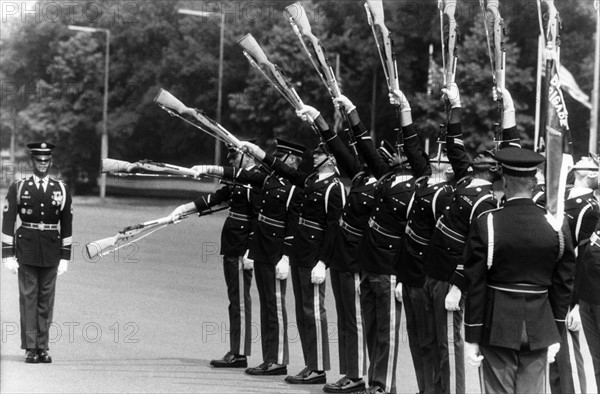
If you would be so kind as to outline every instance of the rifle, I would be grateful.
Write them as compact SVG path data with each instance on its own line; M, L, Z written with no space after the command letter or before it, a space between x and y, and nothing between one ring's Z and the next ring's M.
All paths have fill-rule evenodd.
M134 225L126 227L118 232L115 236L102 239L86 244L85 249L87 256L89 260L99 256L101 257L142 239L161 229L185 219L195 211L189 211L175 217L168 216ZM197 216L205 216L223 210L230 208L228 207L222 207L217 209L200 212Z
M389 92L392 93L396 90L399 90L399 83L396 56L394 50L390 31L386 28L382 0L366 0L364 5L368 22L371 27L374 36L380 59L386 79ZM403 137L401 131L397 129L398 147L398 153L402 155L403 145ZM398 125L400 122L400 107L397 103L396 110Z
M286 7L285 10L287 12L290 24L298 37L306 53L332 98L337 98L341 96L341 91L333 70L328 61L325 50L320 41L312 32L310 24L303 6L298 2ZM356 155L358 155L356 148L356 141L353 133L349 131L347 133L351 147ZM348 127L351 127L346 111L340 111ZM311 52L304 41L303 36L309 41L313 51Z
M284 76L280 68L269 60L265 53L256 40L249 32L237 42L242 48L245 56L253 67L255 67L267 80L286 100L297 111L303 108L304 104L303 102L291 84ZM315 126L314 120L307 116L309 124L318 137L326 150L326 145L321 136L316 125Z

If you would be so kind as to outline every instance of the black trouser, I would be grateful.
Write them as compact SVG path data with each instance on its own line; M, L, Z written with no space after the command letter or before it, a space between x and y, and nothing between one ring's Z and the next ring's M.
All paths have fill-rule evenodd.
M228 298L230 303L228 308L230 325L230 352L237 355L244 355L249 356L251 351L251 304L250 289L252 278L252 270L244 270L242 261L240 257L223 256L223 260L224 274L227 287Z
M396 280L395 275L390 275L363 273L360 289L364 323L370 362L368 372L368 382L370 386L378 386L388 393L396 393L396 371L401 313L402 304L396 300L395 294Z
M420 393L430 394L441 391L440 384L434 385L435 377L436 365L439 365L439 359L435 331L434 320L427 299L424 287L419 287L403 286L403 302L405 310L407 331L410 349L412 357L419 390Z
M261 331L261 337L263 361L270 363L282 364L287 365L289 362L289 352L287 326L288 322L285 301L286 288L287 280L280 280L275 277L275 264L264 263L255 260L254 266L256 282L260 303Z
M579 337L579 332L575 332L565 329L561 334L561 345L559 351L556 356L554 363L549 364L549 381L552 394L574 393L587 393L585 372Z
M57 274L57 267L39 267L21 264L18 271L21 336L21 349L49 349L48 344L49 337L48 332L52 321L55 296L55 289Z
M483 384L482 392L491 394L504 393L509 394L540 393L544 393L544 379L547 361L546 358L547 350L546 348L534 351L519 351L500 347L480 345L480 352L484 357L481 368Z
M579 307L583 328L590 352L594 370L597 392L600 392L600 305L590 304L584 300L580 299L579 303L580 307Z
M330 370L329 342L326 312L324 305L326 287L325 282L319 285L311 283L311 274L312 268L306 267L291 266L292 281L295 298L295 308L297 324L303 352L305 364L310 370L319 371Z
M359 292L360 282L360 274L347 272L343 272L332 269L330 271L332 288L336 303L338 340L340 373L351 378L360 378L365 375L366 367L366 342L364 336L361 305Z

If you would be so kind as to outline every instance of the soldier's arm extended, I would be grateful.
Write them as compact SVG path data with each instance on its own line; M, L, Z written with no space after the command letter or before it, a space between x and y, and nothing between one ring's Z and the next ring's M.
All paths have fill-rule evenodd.
M335 131L329 129L324 130L320 130L322 136L331 152L335 157L337 165L352 179L357 173L361 171L362 166L358 157L350 152L348 146L346 146Z
M561 244L562 242L562 256L559 250L557 257L559 257L554 269L552 277L552 284L549 289L548 294L549 301L558 327L561 332L565 329L565 321L568 311L574 286L574 280L576 264L576 260L572 241L567 221L565 220L562 231L562 237L558 237Z
M63 198L65 199L64 204L61 210L60 217L60 233L62 241L61 250L61 260L71 260L71 252L73 239L72 236L72 223L73 215L72 202L72 198L67 186L62 183L64 187L65 192Z
M355 109L349 115L349 117L354 135L357 142L356 146L359 153L363 158L365 162L376 178L379 178L390 171L391 167L377 151L375 148L372 140L367 129L361 121Z
M304 193L302 189L294 185L292 185L288 196L287 207L286 230L284 242L283 255L289 256L292 248L295 234L296 234L300 212L301 205L304 198Z
M18 182L15 182L10 186L4 201L3 211L2 232L1 238L2 246L2 258L13 257L15 256L15 251L14 236L17 213L17 196Z
M336 253L333 249L336 231L335 230L338 225L340 216L345 203L345 191L344 186L341 182L337 181L327 189L325 197L325 205L327 217L323 240L319 254L319 261L324 261L328 267L331 259L332 253Z
M203 174L213 175L221 178L238 182L242 184L248 184L257 187L262 187L268 175L265 171L260 170L255 167L250 169L227 166L204 165L194 167L198 175L205 175Z

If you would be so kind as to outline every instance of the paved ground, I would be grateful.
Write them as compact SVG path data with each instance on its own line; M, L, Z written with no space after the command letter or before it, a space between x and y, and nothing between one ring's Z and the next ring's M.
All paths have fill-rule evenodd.
M143 200L108 198L104 205L95 198L76 198L74 231L76 244L74 261L58 282L54 322L51 332L51 353L55 362L45 365L32 365L23 363L24 352L20 349L17 279L4 268L0 270L1 345L0 350L0 392L97 393L148 392L153 393L192 392L321 393L322 386L296 387L284 383L282 377L251 377L238 370L220 370L209 367L210 359L222 356L227 350L227 300L218 250L220 230L224 217L223 213L204 218L192 218L164 229L119 252L94 261L86 260L83 255L83 244L113 235L124 226L167 215L176 205L187 201ZM407 341L403 315L397 374L399 393L416 393L417 389ZM295 322L292 291L290 286L287 301L290 329L290 373L295 373L304 367ZM331 343L332 370L327 374L330 382L338 379L337 338L333 295L328 287L327 302ZM253 285L254 314L253 354L249 362L254 366L261 362L259 330L259 309L257 292ZM479 392L476 372L467 367L467 393Z

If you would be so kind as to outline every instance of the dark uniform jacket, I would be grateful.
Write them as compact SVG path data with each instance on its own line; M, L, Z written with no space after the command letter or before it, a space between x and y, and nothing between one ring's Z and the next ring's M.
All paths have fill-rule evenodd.
M243 256L248 248L251 235L256 224L257 214L257 203L260 192L260 189L249 185L235 184L225 186L215 192L205 197L204 196L194 201L195 205L199 212L223 203L229 201L229 215L223 226L221 234L221 255L228 257L234 257ZM240 170L249 174L262 172L256 167Z
M398 170L391 167L379 154L375 148L363 124L360 122L352 127L357 140L357 148L374 175L378 178L374 193L375 201L369 220L369 226L366 231L359 249L358 259L361 266L361 271L374 274L399 275L396 257L401 252L402 242L405 232L408 208L414 189L415 178L424 175L428 167L426 158L418 142L416 132L412 124L403 128L402 132L404 137L404 149L411 166L412 173L401 175Z
M591 235L587 244L578 257L578 262L575 288L579 298L593 305L600 305L600 293L599 289L600 279L600 219L596 225L595 231Z
M290 265L313 268L319 260L329 265L331 256L336 227L345 201L345 190L337 175L333 174L319 181L317 172L308 174L288 166L267 153L264 161L280 175L288 179L294 185L304 189L304 197L301 204L298 225L290 255Z
M249 184L261 189L261 194L258 200L258 217L254 234L250 243L250 258L262 263L277 264L283 255L290 255L294 236L298 225L300 203L304 194L300 188L290 183L287 179L268 174L263 171L254 171L236 170L232 167L224 167L224 178L235 180L244 184Z
M530 198L508 200L504 207L485 214L473 222L465 252L465 272L469 284L465 307L465 341L519 350L526 344L530 350L540 349L560 341L559 330L563 329L573 286L575 263L573 247L566 224L558 233L550 224L543 209L536 206Z
M546 197L545 188L546 190L545 184L539 184L535 185L532 191L532 198L534 202L535 203L542 208L545 208L546 204Z
M15 182L10 186L5 200L2 227L2 258L16 256L19 264L43 267L53 267L58 265L61 259L70 260L72 243L72 200L67 187L63 182L49 177L45 193L39 190L33 177ZM17 214L21 220L22 224L15 232ZM40 230L40 226L44 226L45 230Z
M330 150L333 154L340 169L351 178L351 184L336 232L330 268L343 272L359 273L360 269L357 258L358 250L365 230L368 226L369 217L374 203L375 179L360 162L357 156L350 152L348 148L334 132L327 129L320 131Z

